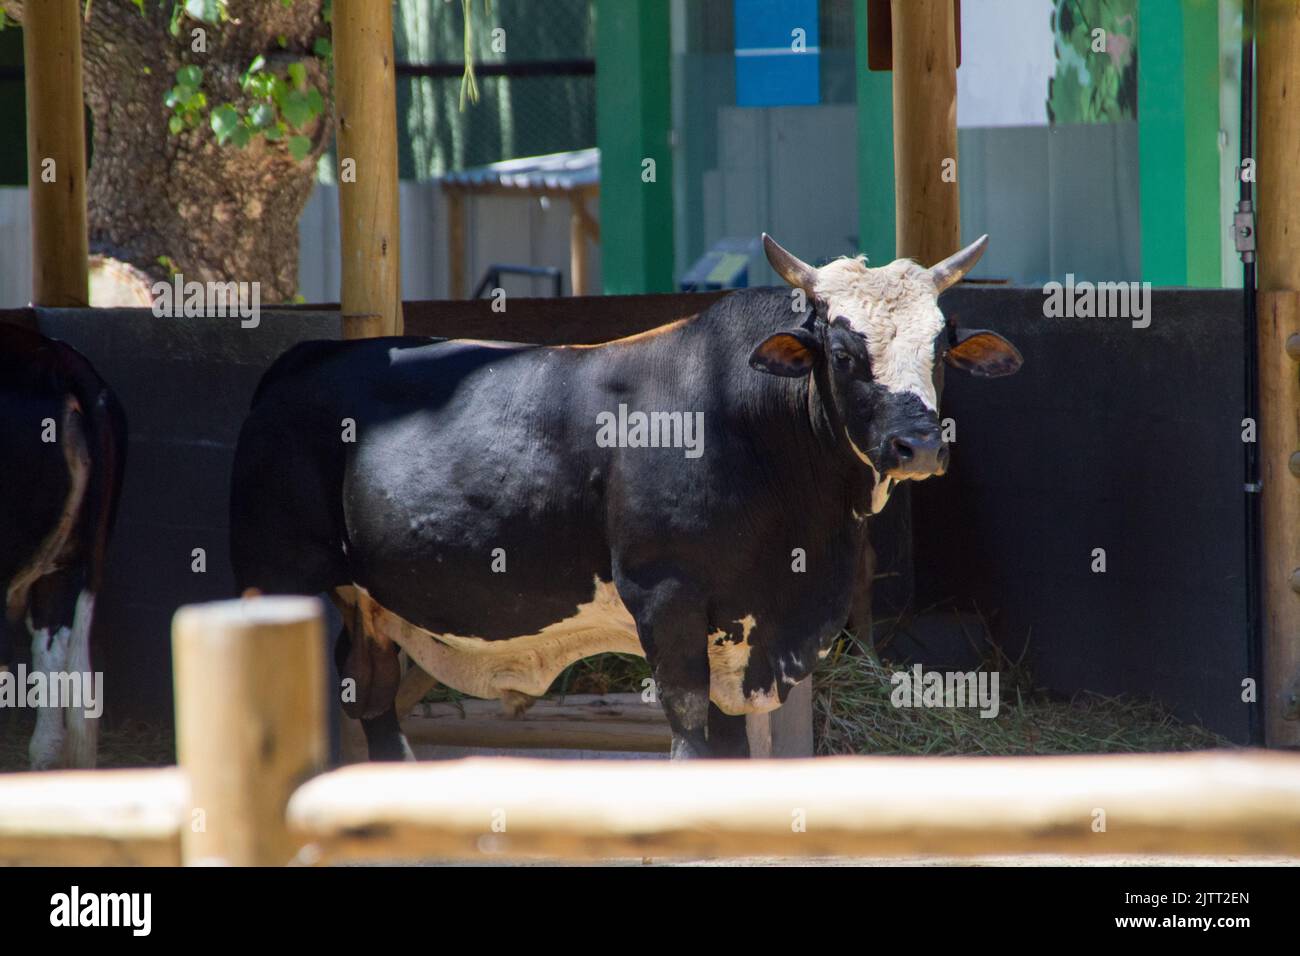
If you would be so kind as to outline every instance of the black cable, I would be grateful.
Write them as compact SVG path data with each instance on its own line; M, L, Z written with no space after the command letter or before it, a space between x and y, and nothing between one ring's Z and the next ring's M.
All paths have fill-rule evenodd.
M1257 322L1256 317L1256 267L1254 249L1253 183L1244 176L1246 163L1253 156L1254 34L1254 0L1245 0L1243 7L1241 59L1240 191L1235 228L1238 249L1243 265L1243 302L1244 380L1247 415L1258 427L1259 415ZM1263 671L1261 562L1260 547L1260 487L1259 446L1257 441L1243 442L1244 457L1247 630L1247 673L1256 680L1256 701L1248 709L1248 733L1252 745L1264 744L1263 712L1266 690ZM1243 229L1250 230L1247 238L1240 235Z

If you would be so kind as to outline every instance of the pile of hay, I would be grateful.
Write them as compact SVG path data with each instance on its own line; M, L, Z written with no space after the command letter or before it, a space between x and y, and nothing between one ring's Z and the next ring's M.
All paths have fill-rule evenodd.
M1059 700L1034 686L1024 665L1004 659L987 659L980 669L998 668L1001 706L996 717L982 718L978 708L895 707L890 698L895 688L891 675L906 668L882 659L869 647L846 632L814 673L814 729L817 754L1008 755L1148 752L1200 749L1229 745L1226 740L1202 728L1178 721L1156 701L1082 693Z

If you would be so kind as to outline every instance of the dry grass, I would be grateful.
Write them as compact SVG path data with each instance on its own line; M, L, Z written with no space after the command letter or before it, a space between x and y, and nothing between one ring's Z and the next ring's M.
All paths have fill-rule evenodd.
M992 652L980 668L999 672L1000 708L996 717L982 718L978 708L924 707L895 707L891 701L892 675L905 666L893 664L846 632L814 674L814 725L817 754L1010 755L1146 752L1184 750L1226 746L1229 742L1205 729L1176 720L1158 701L1083 693L1062 700L1034 686L1026 667Z

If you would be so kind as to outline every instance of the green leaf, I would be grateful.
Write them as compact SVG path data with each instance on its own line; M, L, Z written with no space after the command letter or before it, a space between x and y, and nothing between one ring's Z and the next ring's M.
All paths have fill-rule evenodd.
M249 109L248 118L253 127L259 129L271 126L275 121L275 109L268 103L256 103Z
M232 104L226 103L212 112L210 119L211 126L218 139L219 144L223 144L233 133L240 123L240 117L238 112Z
M312 148L310 139L307 136L294 136L289 138L288 143L289 152L295 161L300 162L307 158L310 154Z
M317 114L313 110L308 96L300 91L295 90L287 95L281 103L281 112L288 123L295 128L301 128L310 122Z
M328 59L332 57L332 41L327 37L322 36L317 38L313 45L313 51L315 55L324 59Z
M264 131L264 135L267 141L272 142L278 142L284 138L284 132L282 128L283 124L278 124L268 128Z
M202 83L203 72L201 68L195 65L190 64L182 67L176 71L176 77L179 85L197 89Z
M296 62L289 65L287 72L294 86L302 90L306 85L306 70L304 65L300 62Z
M180 115L173 115L169 118L168 125L169 129L172 135L178 135L185 129L185 123L183 119Z
M265 59L262 55L258 55L250 64L246 70L240 75L240 82L241 88L247 91L250 84L250 78L261 71L265 64Z
M220 19L220 5L218 0L186 0L184 9L186 14L195 19L211 24L217 24Z
M307 105L311 109L313 117L318 116L324 111L324 102L322 94L318 90L313 88L306 92L306 97Z
M247 84L243 89L253 97L268 98L273 96L278 78L272 74L259 72L249 77Z
M237 148L242 149L246 148L251 140L253 133L247 126L241 124L235 128L231 134L230 140Z

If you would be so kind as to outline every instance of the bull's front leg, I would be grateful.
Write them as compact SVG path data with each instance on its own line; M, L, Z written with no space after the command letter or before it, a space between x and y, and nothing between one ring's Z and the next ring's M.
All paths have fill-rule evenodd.
M672 735L671 759L749 756L744 717L726 716L710 702L710 671L707 647L707 620L703 603L677 582L664 582L644 591L625 581L620 586L620 593L636 621L640 640L653 674L658 698L667 718Z

